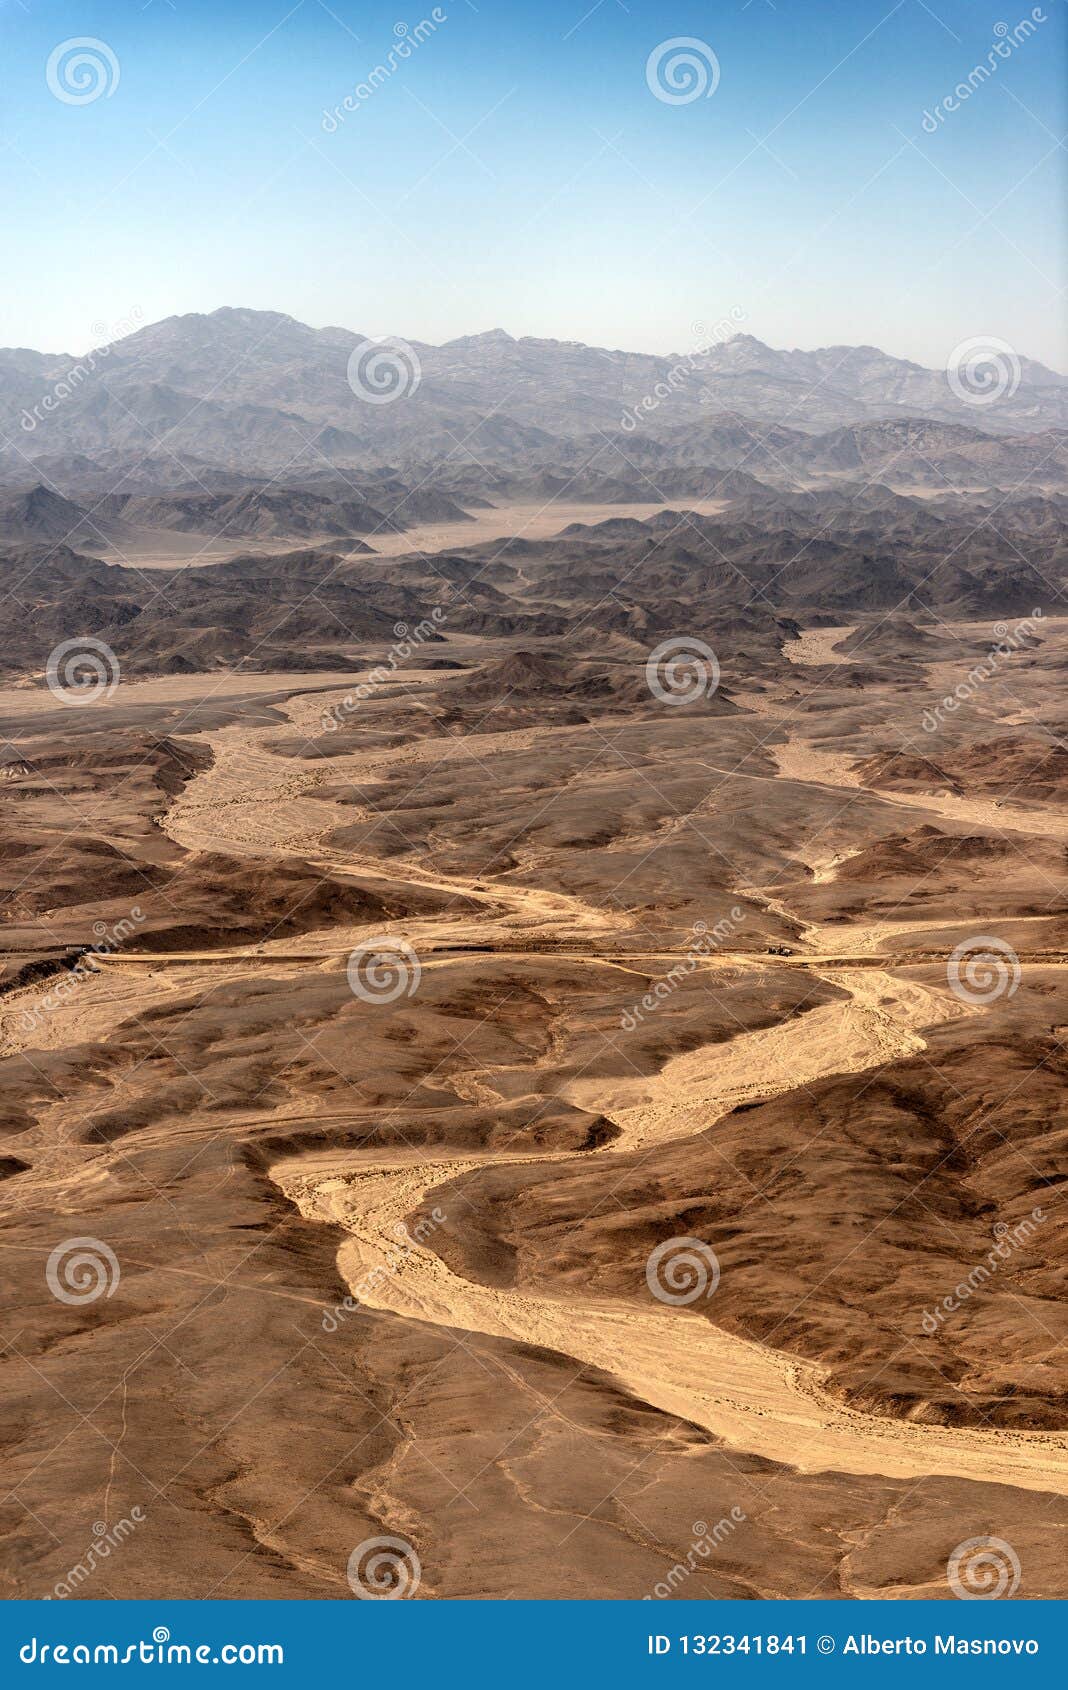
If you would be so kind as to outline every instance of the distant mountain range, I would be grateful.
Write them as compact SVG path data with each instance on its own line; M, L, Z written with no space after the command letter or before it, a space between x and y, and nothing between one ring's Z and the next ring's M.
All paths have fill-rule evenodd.
M239 664L273 670L346 666L356 644L389 641L399 618L411 625L439 606L454 633L555 642L597 635L629 652L679 625L728 642L752 674L781 672L781 639L812 619L888 613L976 620L1061 604L1068 559L1068 380L1021 360L998 404L962 405L945 376L864 348L778 353L745 335L712 348L698 365L496 333L387 353L411 391L383 404L374 362L352 369L360 338L340 329L316 331L276 314L229 310L150 326L79 366L31 352L0 353L0 387L10 408L0 483L0 673L38 678L56 642L86 634L120 650L126 674L186 673ZM512 530L486 537L470 513L482 505L557 501L623 509L542 537ZM621 702L596 676L580 698L534 658L515 671L515 725L525 725L530 690L560 692L564 720ZM433 554L392 542L422 524L450 524L448 544ZM478 714L479 696L456 690L457 723ZM205 556L200 539L233 547L226 560ZM150 581L139 564L142 550L158 560ZM634 507L663 507L639 520Z
M130 490L211 483L213 470L230 491L241 474L303 480L319 470L454 465L458 472L476 463L504 472L578 464L611 476L643 455L676 465L695 460L727 469L741 458L722 449L725 429L766 439L765 464L747 461L746 469L779 474L773 441L779 431L788 465L804 473L804 436L841 434L841 469L867 468L855 431L877 424L876 437L899 429L953 431L948 444L965 460L978 447L1068 428L1068 379L1026 358L1013 359L1005 390L993 403L965 403L946 375L867 347L836 346L815 351L775 350L745 333L699 352L660 357L490 331L435 347L412 341L399 379L410 390L390 403L368 402L349 382L349 361L366 338L342 328L314 329L278 313L227 308L168 318L81 359L20 349L0 350L0 415L3 427L0 473L8 487L27 483L34 463L64 488L128 465L141 465Z
M266 553L251 546L221 561L153 570L100 560L89 536L76 551L56 533L65 523L77 528L82 512L33 500L53 531L24 546L0 546L0 675L39 678L57 643L82 636L100 640L120 655L124 675L208 671L238 664L261 671L347 668L365 641L387 649L400 618L410 629L438 610L451 635L516 637L588 656L590 649L633 653L682 628L729 651L748 676L782 672L781 642L801 625L885 615L963 620L1060 612L1068 557L1061 500L1021 502L987 523L976 506L944 514L880 486L857 493L751 494L714 516L663 508L643 521L623 514L540 538L480 539L427 556L417 549L383 562L360 541ZM504 678L516 684L516 706L535 689L555 691L564 710L605 709L601 695L559 685L559 675L527 666ZM486 708L476 689L454 695L463 720L476 721ZM918 678L887 631L883 649L905 679ZM651 700L642 681L624 701L629 707ZM867 645L857 658L856 686L863 684ZM417 657L420 669L435 659L430 646Z

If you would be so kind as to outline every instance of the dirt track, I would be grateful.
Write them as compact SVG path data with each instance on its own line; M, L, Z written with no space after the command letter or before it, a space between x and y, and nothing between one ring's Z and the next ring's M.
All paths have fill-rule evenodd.
M716 957L693 956L694 966L714 971L737 963L772 964L777 968L802 968L846 970L876 970L945 962L952 953L949 949L927 950L911 949L894 953L862 953L846 955L831 951L796 953L786 957L763 951L723 951ZM604 950L578 952L547 944L516 945L488 943L480 944L429 947L420 954L421 967L442 967L484 954L516 959L534 956L550 956L572 962L609 967L638 962L662 964L691 959L692 952L681 950L614 951ZM106 969L142 967L157 969L180 965L224 965L239 961L270 966L299 963L314 964L350 954L352 945L300 951L240 948L166 952L117 952L100 955L99 964ZM1068 964L1068 951L1016 952L1020 966L1062 967Z

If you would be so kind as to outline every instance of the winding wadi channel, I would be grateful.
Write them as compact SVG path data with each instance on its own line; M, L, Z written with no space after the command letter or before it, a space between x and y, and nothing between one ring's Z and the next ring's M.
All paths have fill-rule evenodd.
M405 1230L405 1218L433 1203L437 1189L491 1166L551 1166L648 1150L708 1128L742 1102L771 1098L837 1073L857 1073L924 1049L924 1028L972 1012L948 992L897 979L872 956L861 969L833 966L842 939L809 926L799 961L846 995L771 1029L748 1033L670 1059L657 1074L622 1083L576 1082L562 1091L568 1101L599 1110L618 1125L620 1135L605 1149L534 1157L506 1152L454 1155L338 1150L281 1161L271 1171L279 1186L306 1217L344 1227L349 1236L338 1254L341 1274L360 1304L405 1318L545 1347L612 1375L634 1396L706 1429L725 1444L799 1470L918 1477L937 1474L1068 1494L1068 1434L931 1426L853 1411L826 1394L824 1368L724 1331L695 1307L664 1307L489 1287L460 1278L434 1252L432 1235L420 1242ZM292 761L266 750L264 729L229 728L209 736L217 761L191 781L162 824L185 847L260 854L299 849L313 861L394 884L444 888L485 907L501 947L518 934L605 936L603 913L571 895L397 868L316 850L316 837L333 825L328 806L315 801L316 773L295 775ZM439 949L462 929L463 918L448 915L395 924L415 944L422 932ZM497 1102L492 1070L474 1070L459 1082L481 1104ZM282 942L268 946L264 962L296 961ZM308 705L294 697L288 711L297 727ZM439 956L428 965L448 967L470 958ZM627 950L617 921L612 932L619 954ZM612 964L612 957L586 953L590 965ZM181 958L156 957L153 965L165 970ZM118 956L107 971L140 959ZM334 951L349 931L329 935Z

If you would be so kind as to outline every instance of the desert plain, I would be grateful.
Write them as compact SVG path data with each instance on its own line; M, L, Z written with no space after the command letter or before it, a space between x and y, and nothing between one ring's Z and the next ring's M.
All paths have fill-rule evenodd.
M0 515L3 897L3 1576L8 1596L210 1597L621 1598L956 1597L946 1567L973 1541L1023 1598L1065 1596L1068 1436L1063 1191L1068 1092L1068 643L1066 381L1051 377L994 427L932 385L904 419L885 414L870 357L790 373L820 397L783 426L782 355L743 336L710 356L704 410L633 433L611 428L615 392L566 423L568 385L592 390L576 350L489 335L454 353L463 387L513 357L552 401L454 455L434 430L465 428L444 367L367 442L323 442L294 469L283 433L249 442L227 418L179 439L167 473L72 404L33 481L11 462ZM257 313L224 313L144 329L108 380L233 339ZM133 1521L86 1576L88 1550Z

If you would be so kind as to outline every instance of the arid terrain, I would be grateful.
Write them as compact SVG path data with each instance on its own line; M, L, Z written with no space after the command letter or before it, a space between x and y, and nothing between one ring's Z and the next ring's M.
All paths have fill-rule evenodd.
M3 1579L7 1596L342 1598L362 1594L352 1557L385 1553L402 1594L430 1598L947 1598L955 1553L981 1539L1022 1598L1068 1596L1068 1326L1063 1198L1068 1117L1068 381L1027 362L1005 408L961 404L939 375L862 347L780 354L743 335L710 353L702 387L627 428L658 361L494 334L424 349L420 392L378 409L345 386L346 338L268 314L225 312L152 326L120 344L99 379L0 461L3 1199ZM17 411L56 373L24 352L0 354L0 387ZM255 336L224 405L208 383Z

